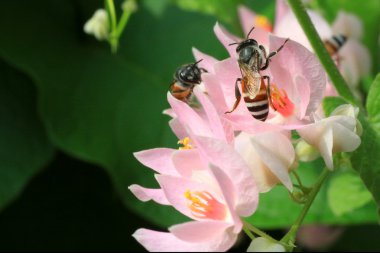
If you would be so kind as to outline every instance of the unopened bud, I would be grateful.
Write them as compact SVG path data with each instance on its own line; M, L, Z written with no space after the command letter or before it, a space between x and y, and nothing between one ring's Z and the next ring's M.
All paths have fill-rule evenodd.
M356 119L356 125L355 130L354 130L356 134L361 135L363 130L362 126L360 122L357 118L357 117L359 113L359 108L357 107L355 107L350 104L345 104L337 107L331 114L331 116L343 115L344 116L349 116Z
M84 31L88 34L93 35L99 40L103 40L108 39L109 33L109 23L108 16L107 12L103 9L98 9L94 14L86 23L84 26Z
M300 140L297 144L295 149L298 160L302 161L303 162L307 162L312 161L319 157L320 155L317 149L307 143L303 140Z
M273 242L263 237L258 237L253 240L247 250L247 252L285 252L285 250L284 246L278 243Z

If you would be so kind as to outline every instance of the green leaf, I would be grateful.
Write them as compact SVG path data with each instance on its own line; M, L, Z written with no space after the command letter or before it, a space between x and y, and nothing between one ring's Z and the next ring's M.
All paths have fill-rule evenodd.
M371 85L370 88L367 99L366 107L368 112L369 121L371 125L377 132L380 137L380 99L379 101L380 93L380 74L378 74L376 78Z
M372 196L365 186L360 178L357 174L348 172L339 173L330 181L327 192L328 202L331 209L335 215L340 216L343 214L351 212L354 210L363 206L372 200Z
M153 14L159 17L162 16L165 10L170 2L170 0L158 0L160 1L154 0L144 0L143 3L146 8Z
M260 195L260 203L256 212L249 218L247 220L257 227L269 229L284 228L291 226L296 220L303 206L291 201L287 190L281 186L277 186L269 192ZM335 215L329 206L327 194L329 182L333 177L328 179L323 185L308 213L303 224L329 224L333 225L342 224L352 224L373 223L377 221L376 206L373 202L349 212L345 213L340 216ZM317 161L306 163L301 163L297 171L305 185L310 186L315 183L322 170L324 163L322 159L315 160Z
M0 60L0 123L0 163L0 209L2 209L19 196L25 186L33 176L46 166L53 156L53 148L48 139L43 126L38 116L36 108L36 93L34 85L30 79L24 74L7 65L3 60Z
M340 97L325 97L323 100L323 104L322 104L325 115L329 116L338 106L349 103L347 102L342 98Z
M364 117L360 117L359 119L362 124L363 128L362 143L359 147L353 154L351 159L353 167L359 174L368 189L372 194L377 204L378 208L380 207L380 159L379 161L378 156L380 149L380 137ZM379 210L379 216L380 214L380 208Z

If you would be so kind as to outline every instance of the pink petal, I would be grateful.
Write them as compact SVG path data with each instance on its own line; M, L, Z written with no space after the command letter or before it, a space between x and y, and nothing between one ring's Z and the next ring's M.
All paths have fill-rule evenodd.
M275 24L277 25L281 23L285 15L290 11L288 6L285 0L276 0L276 7Z
M214 136L229 143L231 143L232 142L234 138L234 134L232 128L228 127L227 123L220 117L214 106L210 101L206 95L196 87L194 89L194 93L202 105L204 110L205 111L208 118L209 124Z
M233 46L229 46L229 44L241 41L239 38L231 34L223 27L217 23L216 24L214 27L214 31L217 37L221 43L222 43L229 53L231 57L235 58L237 57L235 48L237 47Z
M169 93L168 94L168 100L171 106L178 117L178 118L181 123L185 128L188 127L195 133L200 135L213 136L209 127L200 116L199 114L198 114L186 103L176 99Z
M214 240L201 243L191 243L183 241L179 239L170 233L160 232L144 229L138 229L132 236L149 251L156 252L176 252L180 251L185 252L211 252L226 251L231 248L236 241L238 235L231 233L223 234L218 238Z
M194 138L194 142L196 142L199 150L207 159L210 163L215 165L222 169L232 181L236 191L236 195L238 198L236 204L236 210L240 216L250 216L256 209L258 201L258 193L257 188L249 168L244 161L235 151L231 146L227 145L222 141L210 138L198 136Z
M229 120L233 125L235 130L238 131L243 131L250 134L255 134L263 132L272 131L277 131L281 130L283 126L278 125L269 123L268 121L264 122L254 119L251 115L247 114L243 115L231 114L229 114L225 116L227 120Z
M309 42L297 20L295 16L292 11L288 11L284 17L282 18L280 23L276 23L274 31L274 34L280 37L288 37L293 40L301 44L310 50L313 50ZM309 10L308 13L319 34L322 39L327 39L331 37L332 33L330 26L324 18L315 12Z
M269 32L260 27L258 27L258 25L256 21L256 17L257 15L252 11L246 7L242 5L241 4L238 8L239 15L240 21L241 24L245 35L247 35L252 28L255 27L255 29L251 32L250 37L251 38L255 39L258 43L263 45L264 47L268 48L269 44L268 35L269 37Z
M195 220L202 220L194 216L188 206L188 200L185 196L186 191L197 192L201 192L205 191L211 194L215 198L221 201L224 198L220 194L215 192L215 189L209 182L205 183L196 182L196 181L188 179L176 177L163 175L156 175L157 180L164 192L166 197L171 205L177 210L183 214Z
M306 115L306 111L310 102L310 92L311 94L310 87L307 85L304 84L308 82L301 76L296 76L295 81L297 92L299 94L300 98L300 108L298 118L302 120Z
M209 96L216 109L217 109L219 113L223 113L227 110L227 106L226 101L225 101L223 92L220 86L218 77L216 75L208 74L204 74L202 78Z
M189 150L181 150L174 153L173 158L173 162L176 168L180 175L184 177L190 178L191 177L193 172L197 170L202 170L207 169L207 168L201 159L199 155L199 153L197 149L191 149Z
M197 243L210 241L214 240L224 234L228 228L232 227L232 224L221 221L215 221L209 220L211 221L194 221L181 224L170 227L169 230L176 237L181 240L192 243Z
M298 108L300 112L305 111L305 100L301 102L300 97L301 95L298 87L302 85L300 83L296 84L295 77L301 78L305 82L303 85L307 86L310 91L309 98L309 103L306 109L306 116L317 110L317 109L321 102L323 97L326 85L326 74L323 69L316 56L304 47L296 42L290 40L284 47L273 59L270 66L273 77L273 81L279 88L283 88L287 93L290 99ZM284 39L274 36L270 36L270 45L271 51L273 51L280 47L284 43ZM302 91L302 96L305 96L307 91Z
M197 49L196 48L192 48L192 51L196 61L203 60L197 65L201 68L203 68L207 70L208 72L213 73L214 71L214 64L218 61L213 57L203 53Z
M146 150L138 152L135 152L134 155L139 162L161 174L172 175L178 175L177 171L173 165L171 157L176 150L175 149L163 148L156 148L154 149Z
M293 146L288 138L278 132L267 132L256 135L251 138L251 142L262 161L277 178L287 187L290 192L293 188L292 182L289 175L289 170L295 159L295 152Z
M144 202L146 202L152 200L162 205L170 205L163 192L162 189L150 189L142 187L138 185L135 184L128 187L128 189L140 200Z
M253 214L251 213L247 215L244 215L250 211L251 210L238 210L237 208L235 212L235 206L236 200L239 196L236 196L237 191L236 190L237 185L233 185L231 178L228 177L222 170L215 166L211 164L209 167L211 172L215 178L217 183L218 183L224 197L226 201L226 204L230 212L230 213L234 226L233 232L238 233L242 230L243 225L239 217L239 215L249 216ZM256 202L257 204L258 200L258 198Z
M176 135L179 140L181 140L185 138L186 137L188 137L188 132L187 134L186 130L179 120L178 118L173 118L173 119L169 121L169 125L174 134Z

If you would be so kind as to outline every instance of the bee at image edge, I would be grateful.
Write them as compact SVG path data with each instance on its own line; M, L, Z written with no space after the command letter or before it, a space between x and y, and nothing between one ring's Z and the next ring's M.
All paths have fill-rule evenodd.
M188 102L192 97L193 90L195 86L201 83L201 75L203 72L207 72L206 70L197 66L198 63L202 61L202 59L194 63L186 64L181 66L175 71L172 84L170 85L169 90L170 92L175 98L184 102Z
M236 100L232 110L225 113L230 113L234 111L240 103L241 95L238 85L240 83L244 101L247 108L252 116L257 120L264 121L267 119L269 112L269 105L276 110L271 99L270 76L261 76L260 71L267 69L269 65L270 59L278 53L290 39L286 39L285 41L276 51L272 52L267 56L264 46L258 44L256 40L252 39L249 39L249 36L254 29L254 26L247 35L246 39L241 42L232 43L229 45L238 45L235 51L239 54L238 61L239 67L243 78L237 78L235 85L235 94ZM266 86L264 80L268 81Z
M329 54L334 57L338 52L345 44L347 40L347 36L340 34L336 35L334 35L329 38L325 40L324 39L324 44Z

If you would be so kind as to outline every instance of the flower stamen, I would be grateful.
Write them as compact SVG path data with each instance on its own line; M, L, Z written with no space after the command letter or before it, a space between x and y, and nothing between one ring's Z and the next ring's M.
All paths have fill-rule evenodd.
M226 215L226 207L212 196L209 192L205 191L196 191L192 192L188 190L185 193L185 198L189 200L187 205L191 211L192 215L197 218L204 219L210 219L221 220L225 219Z
M275 84L271 84L271 100L274 108L273 109L277 111L285 117L292 115L294 110L294 106L293 102L289 99L287 94L285 90L283 89L278 89L278 88Z
M262 15L257 15L255 18L255 22L256 26L261 28L267 31L271 32L272 30L272 26L270 22L267 17L266 17Z
M177 144L183 145L183 147L179 147L179 150L185 150L192 149L193 147L191 143L191 139L189 137L185 137L184 139L178 141Z

